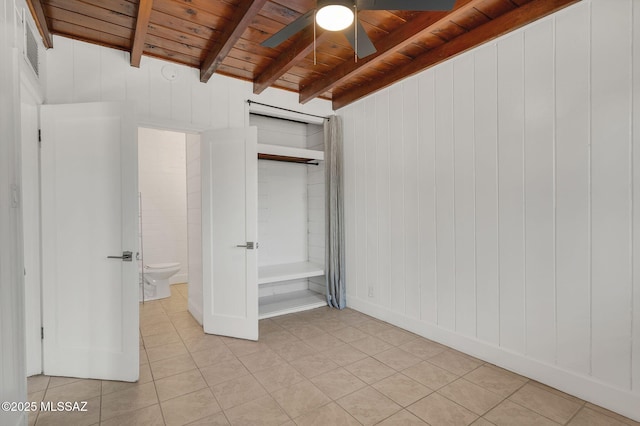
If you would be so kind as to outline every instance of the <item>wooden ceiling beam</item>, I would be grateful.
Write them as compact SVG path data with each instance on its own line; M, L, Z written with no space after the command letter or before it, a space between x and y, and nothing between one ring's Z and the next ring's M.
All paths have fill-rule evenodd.
M147 35L153 3L153 0L140 0L136 22L135 30L131 46L130 62L132 67L139 67L144 47L145 40Z
M533 1L500 16L468 32L463 34L444 44L420 55L405 65L397 68L378 79L340 94L333 99L333 109L337 110L357 100L384 88L400 80L453 57L465 51L501 36L581 0L533 0Z
M44 46L48 49L53 47L52 35L51 35L44 10L41 0L26 0L26 2L40 34L42 38Z
M267 0L250 0L240 2L238 7L231 21L226 25L222 34L206 57L202 64L200 71L200 78L201 82L206 83L218 68L249 25L254 17L262 8Z
M273 61L265 69L254 81L253 90L253 94L260 94L311 52L314 47L314 36L313 27L309 26L303 30L301 34L291 47L282 53ZM316 43L321 43L326 36L326 32L319 30L317 33L317 38Z

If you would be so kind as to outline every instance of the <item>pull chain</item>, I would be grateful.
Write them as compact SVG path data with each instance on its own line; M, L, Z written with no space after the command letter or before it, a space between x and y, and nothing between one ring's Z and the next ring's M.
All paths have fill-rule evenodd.
M316 45L316 14L317 10L318 9L314 10L313 29L313 52L314 62L314 66L317 65Z
M355 38L355 43L354 62L357 63L358 61L358 53L357 55L358 47L358 10L356 5L354 3L354 27L355 35L354 40Z

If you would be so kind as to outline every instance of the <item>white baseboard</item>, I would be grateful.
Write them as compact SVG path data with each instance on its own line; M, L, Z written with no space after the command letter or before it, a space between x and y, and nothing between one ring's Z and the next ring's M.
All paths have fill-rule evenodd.
M188 281L188 274L186 273L182 273L184 274L177 274L170 278L169 283L170 281L170 285L180 283L187 283Z
M188 309L191 314L196 320L200 325L203 325L203 315L202 308L197 306L190 300L188 302Z
M348 307L392 324L485 361L535 380L640 422L640 394L611 386L595 378L576 373L551 364L545 363L488 343L441 328L434 324L410 318L391 311L386 308L361 300L352 297L347 299Z

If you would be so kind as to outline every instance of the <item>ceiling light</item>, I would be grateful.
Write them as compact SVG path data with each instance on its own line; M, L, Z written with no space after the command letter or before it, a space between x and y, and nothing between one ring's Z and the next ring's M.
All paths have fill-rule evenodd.
M320 7L316 13L316 21L319 26L328 31L340 31L350 26L354 20L354 13L352 9L346 5L339 2L331 2L334 4L329 4Z

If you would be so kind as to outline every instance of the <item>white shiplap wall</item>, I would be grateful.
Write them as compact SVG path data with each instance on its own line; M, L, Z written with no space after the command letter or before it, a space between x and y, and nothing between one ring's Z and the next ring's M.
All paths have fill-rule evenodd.
M141 220L142 236L142 245L145 265L151 264L179 262L182 269L169 279L171 284L188 282L187 211L186 156L186 135L182 133L148 128L138 128L138 171L142 210Z
M211 128L243 127L248 125L248 108L246 103L248 99L267 104L322 116L332 113L331 103L325 100L314 100L304 105L299 105L297 94L279 89L268 89L260 95L252 94L252 83L216 74L206 84L199 81L199 70L143 56L140 68L130 67L128 53L61 37L54 36L54 48L46 51L47 67L46 71L47 91L46 104L125 100L135 102L138 121L144 125L177 130L202 130ZM170 81L161 76L163 67L172 67L177 73L176 80Z
M345 190L348 305L640 420L640 30L640 2L633 0L585 0L569 8L415 76L340 110L345 122Z

